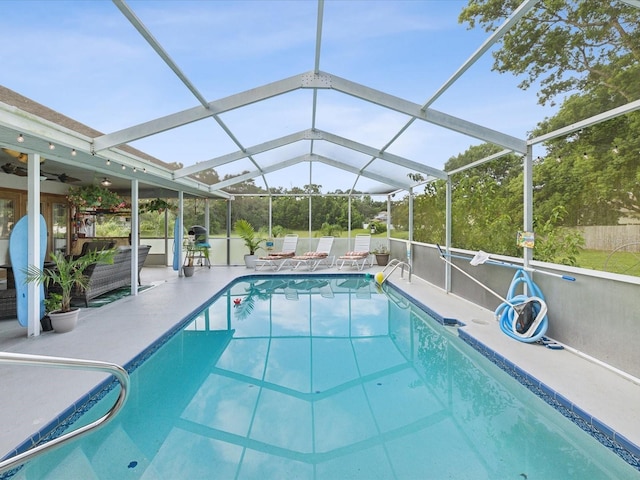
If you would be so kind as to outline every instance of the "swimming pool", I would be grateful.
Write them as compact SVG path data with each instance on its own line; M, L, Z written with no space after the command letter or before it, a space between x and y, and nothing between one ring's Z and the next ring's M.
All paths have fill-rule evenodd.
M443 325L391 288L386 296L365 276L296 277L255 277L235 283L215 298L212 304L183 325L147 358L138 360L132 375L132 392L125 408L115 421L88 437L42 457L18 472L15 478L405 478L637 478L637 471L526 389L458 337L457 327ZM79 419L84 423L99 415L102 401ZM103 403L111 403L112 391Z

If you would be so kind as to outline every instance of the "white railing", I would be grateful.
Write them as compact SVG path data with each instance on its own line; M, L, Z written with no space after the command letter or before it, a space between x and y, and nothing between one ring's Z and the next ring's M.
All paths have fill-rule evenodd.
M125 403L129 390L129 376L125 369L118 365L106 362L99 361L46 356L0 352L0 365L10 365L37 366L57 368L99 371L114 375L121 385L120 393L115 403L108 412L101 417L89 424L55 438L46 443L34 447L24 452L4 460L0 462L0 473L16 467L27 461L72 439L85 434L105 424L115 416Z

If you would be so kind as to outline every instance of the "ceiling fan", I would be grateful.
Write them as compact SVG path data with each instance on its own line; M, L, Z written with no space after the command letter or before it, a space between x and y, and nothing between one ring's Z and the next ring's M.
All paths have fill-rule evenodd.
M19 167L15 165L8 162L0 167L4 172L8 174L12 174L20 176L27 176L28 174L27 170L21 167Z
M81 179L69 176L65 173L58 174L54 173L46 172L41 170L40 173L48 180L57 180L63 183L71 183L81 181ZM9 162L8 162L0 167L5 173L24 177L28 175L27 169L23 167L15 165Z

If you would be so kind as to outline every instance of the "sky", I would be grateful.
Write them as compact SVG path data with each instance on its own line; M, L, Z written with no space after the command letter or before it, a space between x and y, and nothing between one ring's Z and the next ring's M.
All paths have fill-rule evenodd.
M3 27L0 31L1 57L0 84L106 134L200 104L111 1L3 0L0 4ZM132 0L126 3L208 102L313 70L315 56L317 3L313 1L175 1ZM376 1L326 1L324 8L320 70L422 105L489 36L481 28L469 30L456 19L467 1L451 0ZM519 77L491 72L492 58L487 54L430 108L522 138L553 111L537 104L535 92L518 90ZM408 117L331 90L318 92L317 128L378 148L387 144L406 124ZM300 90L219 115L221 120L244 148L311 127L312 91ZM215 120L208 119L130 143L135 147L166 162L179 162L186 166L239 150L238 146ZM416 122L389 148L389 152L442 170L446 161L480 141L422 122ZM310 181L322 185L323 192L354 187L355 177L327 166L305 163L267 175L268 187L302 186ZM362 167L371 158L325 142L317 142L316 152ZM255 156L262 167L309 151L307 142ZM220 176L256 169L249 160L216 168ZM391 175L388 164L376 163L370 168L383 175ZM361 179L356 188L369 182Z

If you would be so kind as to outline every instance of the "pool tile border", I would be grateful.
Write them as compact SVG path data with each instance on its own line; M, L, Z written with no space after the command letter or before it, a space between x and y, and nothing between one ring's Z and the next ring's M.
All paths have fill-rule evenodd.
M512 362L473 337L467 332L459 329L458 334L461 339L519 382L533 393L598 441L604 446L610 449L637 470L640 471L640 448L625 437L612 429L601 421L587 412L565 397L523 370Z
M612 451L637 470L640 471L640 447L636 445L625 437L560 394L481 342L462 329L458 329L458 337L528 389L533 393L598 441L604 446ZM436 321L445 326L454 326L465 327L464 323L452 318L442 316L405 291L392 284L388 284L388 288L393 288L409 298Z
M507 373L548 404L619 456L640 472L640 448L623 436L560 394L478 340L462 329L458 329L458 337L484 356L499 368ZM115 379L107 379L80 398L48 424L7 454L3 459L19 454L45 441L59 436L119 384ZM207 306L217 300L223 292L238 282L255 277L259 278L264 276L251 274L234 279L222 288L207 301L195 309L125 365L125 369L130 373L136 369L191 321ZM444 326L454 327L466 325L455 318L443 317L407 292L390 283L385 286L403 294L437 322ZM0 474L0 480L8 479L14 476L23 466ZM342 277L347 274L328 274L327 276ZM299 274L290 276L307 277L311 275Z

